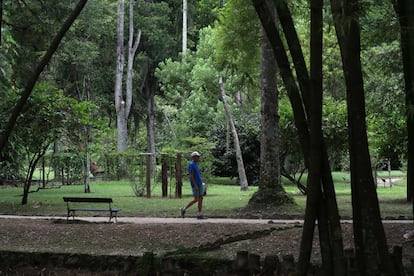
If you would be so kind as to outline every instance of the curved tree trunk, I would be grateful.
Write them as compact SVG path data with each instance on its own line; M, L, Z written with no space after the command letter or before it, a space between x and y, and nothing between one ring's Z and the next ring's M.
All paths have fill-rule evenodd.
M6 145L9 137L13 129L19 115L27 101L39 76L42 72L44 68L49 62L54 53L57 49L61 41L70 27L76 19L80 13L87 2L87 0L80 0L77 5L68 18L64 23L54 38L51 44L31 76L29 78L22 94L20 98L16 104L10 116L9 120L5 126L1 136L0 137L0 156Z

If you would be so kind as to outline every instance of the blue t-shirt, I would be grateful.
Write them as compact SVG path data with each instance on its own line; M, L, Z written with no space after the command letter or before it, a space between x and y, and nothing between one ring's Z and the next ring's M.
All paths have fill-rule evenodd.
M197 185L201 188L203 183L200 171L197 162L192 161L189 163L188 170L189 175L192 174L194 175L194 179L195 179ZM192 187L194 184L195 183L191 183ZM190 180L191 182L191 177Z

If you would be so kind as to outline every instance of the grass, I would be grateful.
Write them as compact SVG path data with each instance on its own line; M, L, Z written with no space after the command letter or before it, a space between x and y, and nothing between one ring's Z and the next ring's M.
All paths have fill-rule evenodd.
M161 185L154 185L151 199L144 197L135 197L129 181L119 182L109 182L97 181L91 183L91 194L87 195L83 192L83 185L72 185L43 189L29 194L28 205L21 206L22 191L21 187L4 188L0 189L0 214L65 216L66 212L66 206L62 199L63 196L77 196L112 197L114 201L114 206L122 209L120 216L144 216L177 217L179 208L183 206L192 199L190 187L186 181L183 186L183 198L174 198L174 187L171 191L173 197L161 198ZM240 191L240 187L234 184L234 180L219 178L212 178L209 183L207 195L204 202L204 210L209 216L222 217L232 216L245 206L252 195L258 187L250 187L248 191ZM401 216L412 217L412 205L406 201L406 181L403 177L392 186L378 185L377 192L380 203L382 217L397 217ZM352 212L349 177L347 173L334 172L333 176L339 209L341 217L351 217ZM295 200L297 206L280 207L280 214L303 216L306 203L306 197L300 193L296 186L289 184L284 184L286 192ZM189 216L195 215L196 207L194 206L187 212ZM402 172L393 172L392 176L403 176ZM306 183L306 176L304 176L303 183ZM38 188L33 187L32 192Z

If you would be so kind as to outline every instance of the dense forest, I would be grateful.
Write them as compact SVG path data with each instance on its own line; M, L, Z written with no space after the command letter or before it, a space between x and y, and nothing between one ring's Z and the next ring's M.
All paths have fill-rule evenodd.
M308 183L299 185L308 196L304 234L301 246L300 271L305 274L316 219L319 224L325 270L343 276L343 255L335 197L330 170L350 171L354 214L356 254L362 260L359 269L373 275L379 268L388 275L394 275L380 219L372 172L389 167L407 171L407 200L412 200L413 192L413 107L413 46L414 4L407 0L292 1L250 0L201 0L131 1L89 0L47 1L1 0L0 91L0 181L23 180L26 194L34 172L42 161L54 169L54 175L67 174L77 175L87 184L89 172L105 171L109 177L120 178L127 176L144 157L151 156L155 165L162 154L185 154L197 149L203 153L204 174L232 177L240 184L259 185L259 192L252 199L252 204L272 204L276 199L269 195L284 195L279 181L281 174L295 183L297 175L307 171Z

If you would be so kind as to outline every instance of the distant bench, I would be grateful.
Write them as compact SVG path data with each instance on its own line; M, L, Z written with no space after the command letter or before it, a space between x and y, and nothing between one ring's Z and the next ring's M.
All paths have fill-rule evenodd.
M117 208L113 208L111 205L113 202L112 198L102 198L82 197L63 197L63 201L67 203L67 221L71 215L74 220L76 210L77 211L81 211L102 212L109 212L109 220L110 222L114 217L117 222L118 213L121 209ZM104 204L105 202L109 206L105 208L89 207L90 205L94 206L98 204ZM85 204L90 203L89 206ZM87 207L82 207L86 205Z

